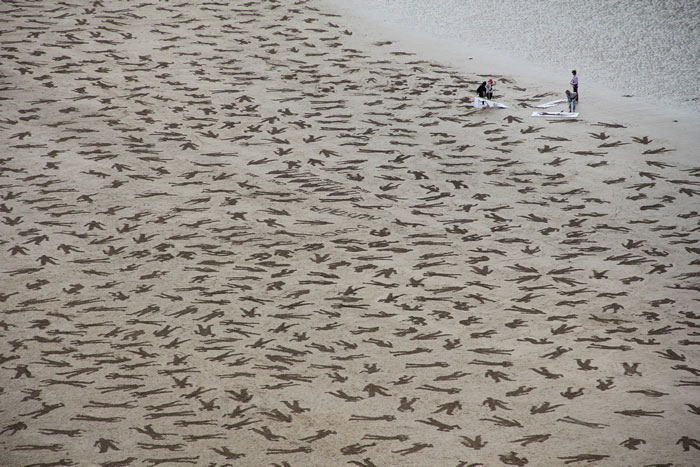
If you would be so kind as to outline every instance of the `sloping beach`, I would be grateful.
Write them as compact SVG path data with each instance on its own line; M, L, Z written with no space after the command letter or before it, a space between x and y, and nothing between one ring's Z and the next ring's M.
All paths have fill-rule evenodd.
M680 116L687 110L697 115L700 111L700 92L694 84L700 80L700 39L696 31L700 20L700 3L692 0L629 0L615 4L604 0L588 0L584 2L564 2L556 0L534 0L526 3L508 0L358 0L352 2L324 0L325 4L342 13L346 19L359 19L360 30L372 29L372 34L385 32L413 48L423 48L432 56L454 62L456 66L473 59L485 59L480 65L514 74L521 80L526 80L560 89L571 69L578 69L586 96L593 90L601 100L613 99L616 106L646 104L658 111L662 110Z
M537 105L562 98L559 76L518 75L475 55L471 62L366 23L328 2L4 2L0 7L0 141L0 464L11 466L288 466L697 465L700 458L700 408L698 404L700 167L697 161L697 114L689 111L680 116L587 93L575 121L531 116ZM496 99L508 109L473 109L474 89L488 77L497 79Z

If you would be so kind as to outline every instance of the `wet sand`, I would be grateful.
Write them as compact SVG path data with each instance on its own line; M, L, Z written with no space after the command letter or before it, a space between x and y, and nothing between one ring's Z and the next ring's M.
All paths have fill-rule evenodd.
M1 36L0 201L0 460L12 466L132 465L277 466L656 465L692 466L698 464L698 293L700 168L695 157L698 136L600 105L582 101L577 121L531 117L535 105L560 98L560 89L534 88L514 76L454 67L354 27L318 2L117 3L3 3ZM473 109L474 88L489 76L497 80L496 98L509 109Z

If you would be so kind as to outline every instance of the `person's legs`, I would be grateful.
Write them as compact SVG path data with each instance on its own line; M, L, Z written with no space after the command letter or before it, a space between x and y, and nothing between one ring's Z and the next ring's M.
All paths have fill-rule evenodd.
M575 94L576 92L576 96L575 100L578 101L578 85L573 85L573 90Z

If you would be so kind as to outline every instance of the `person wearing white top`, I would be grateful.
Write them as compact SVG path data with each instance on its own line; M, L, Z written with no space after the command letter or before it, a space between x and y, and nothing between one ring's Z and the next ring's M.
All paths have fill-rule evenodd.
M566 90L565 95L566 93L568 104L568 108L569 112L575 112L576 108L576 105L577 93Z
M570 85L571 83L573 89L573 93L576 94L576 102L578 102L578 86L579 82L576 70L572 70L572 74L573 76L570 82Z
M493 98L494 87L495 83L492 79L489 79L489 80L486 86L486 98L490 100Z

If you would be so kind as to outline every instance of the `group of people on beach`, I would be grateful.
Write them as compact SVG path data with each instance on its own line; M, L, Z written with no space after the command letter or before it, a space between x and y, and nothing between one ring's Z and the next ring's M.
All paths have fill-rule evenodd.
M493 98L493 94L495 86L493 79L489 79L488 82L484 81L477 89L477 93L478 97L483 98L490 100Z
M576 69L572 71L572 78L570 82L573 90L572 91L566 90L565 92L567 99L569 112L575 112L577 104L579 100L578 87L579 81ZM488 82L484 81L477 89L477 94L479 98L492 100L495 86L493 79L489 79Z

